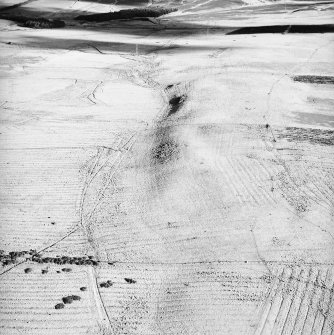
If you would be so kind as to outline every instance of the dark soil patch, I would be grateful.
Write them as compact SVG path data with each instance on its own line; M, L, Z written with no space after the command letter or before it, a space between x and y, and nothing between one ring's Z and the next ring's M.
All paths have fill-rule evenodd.
M288 33L323 33L334 32L334 25L330 24L326 24L322 25L279 25L267 26L245 27L241 28L228 33L228 35L241 34L250 34L281 33L279 34Z
M136 280L129 278L124 278L125 281L130 284L135 284L136 282Z
M180 148L179 145L172 135L173 130L173 126L167 126L159 125L156 129L153 135L155 139L154 145L151 150L151 157L154 164L158 164L160 165L167 164L177 159L180 152Z
M299 75L293 77L293 80L299 82L317 84L334 84L334 77L332 76L326 76L308 75Z
M169 108L168 117L176 113L182 106L186 98L184 95L182 96L176 96L170 99L169 102Z
M48 270L44 269L40 272L43 274L47 274L48 272Z
M152 156L155 162L159 164L165 164L171 161L175 158L175 156L179 151L179 147L177 143L173 140L169 138L168 137L165 141L161 141L157 146L153 148L152 152Z
M278 139L285 139L290 142L308 142L312 144L325 145L334 145L334 130L315 129L311 128L306 128L288 127L282 130L276 130L276 132Z
M62 303L59 303L55 305L55 309L58 309L56 310L61 309L62 309L66 306Z
M114 20L125 20L148 17L153 18L159 17L170 13L175 11L178 9L170 9L159 7L154 8L141 8L127 9L121 10L117 12L102 13L86 15L81 15L75 18L77 20L90 21L100 22Z

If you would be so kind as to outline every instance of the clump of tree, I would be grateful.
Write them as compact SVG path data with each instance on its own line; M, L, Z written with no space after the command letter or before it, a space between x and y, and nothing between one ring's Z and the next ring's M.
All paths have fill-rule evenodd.
M65 22L61 20L56 19L36 18L21 16L2 14L1 16L0 14L0 19L3 19L13 21L20 25L20 26L37 29L48 29L61 28L65 27Z
M110 280L108 280L108 281L100 283L100 287L103 288L108 288L112 286L113 284L114 283Z
M65 22L61 20L56 20L41 18L30 18L32 19L25 20L22 25L26 27L38 29L47 29L62 28L65 26Z

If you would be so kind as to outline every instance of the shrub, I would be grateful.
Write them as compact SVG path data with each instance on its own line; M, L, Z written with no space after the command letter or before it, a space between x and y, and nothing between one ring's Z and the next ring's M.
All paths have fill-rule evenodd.
M62 303L59 303L55 305L55 309L62 309L66 306Z
M130 278L124 278L124 280L128 283L132 284L136 283L136 281Z
M44 29L61 28L65 26L65 22L60 20L52 20L41 18L34 18L26 20L21 24L24 26L30 28L40 29Z
M63 297L62 300L65 304L70 304L74 301L73 300L72 296L66 296L68 297Z
M74 300L72 301L77 301L81 300L81 297L77 295L71 295L73 296L69 296Z

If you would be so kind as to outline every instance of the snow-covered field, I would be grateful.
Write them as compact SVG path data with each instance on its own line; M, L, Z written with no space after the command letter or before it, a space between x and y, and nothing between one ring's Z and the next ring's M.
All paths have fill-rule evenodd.
M8 20L0 19L0 104L1 108L0 139L0 259L0 334L58 335L63 334L162 334L202 335L217 334L334 334L334 310L333 294L334 140L333 92L334 76L334 33L289 33L293 24L329 24L334 21L332 2L294 1L147 1L96 1L34 0L0 13L57 19L64 19L66 27L58 29L30 29ZM75 21L74 16L132 8L134 4L141 7L159 5L175 7L179 10L157 19L88 23ZM242 27L275 25L288 26L283 33L229 34ZM57 310L63 297L80 296ZM3 8L20 2L2 1Z

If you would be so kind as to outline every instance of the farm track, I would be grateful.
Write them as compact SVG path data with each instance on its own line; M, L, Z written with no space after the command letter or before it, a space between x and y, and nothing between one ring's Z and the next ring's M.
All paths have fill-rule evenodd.
M279 273L272 285L263 308L262 316L255 334L329 334L332 332L328 328L328 323L333 317L332 313L333 277L333 273L331 268L304 268L279 268Z

